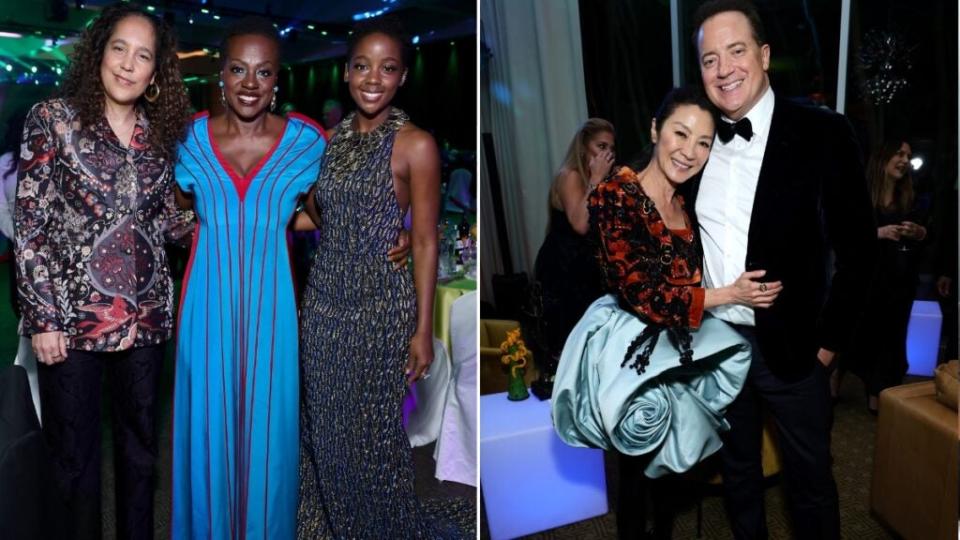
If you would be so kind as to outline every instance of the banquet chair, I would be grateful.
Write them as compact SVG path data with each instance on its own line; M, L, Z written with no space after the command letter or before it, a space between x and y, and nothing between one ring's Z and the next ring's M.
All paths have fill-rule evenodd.
M19 339L19 343L17 355L13 364L23 367L26 372L29 384L30 393L36 413L38 419L42 426L42 418L39 394L38 375L37 360L33 351L30 338L21 336Z
M59 529L66 522L61 514L63 508L52 478L52 460L49 455L31 399L28 378L22 366L8 366L0 371L0 532L0 537L11 539L53 538L64 537L65 532Z
M446 349L441 340L434 338L433 343L434 359L428 371L429 377L418 380L411 388L413 408L409 413L406 424L406 432L412 448L430 444L436 440L440 432L443 411L451 378L451 372L450 361Z
M452 380L448 386L440 432L434 452L436 463L435 477L442 481L450 480L473 486L477 486L477 347L477 310L478 294L473 290L454 301L451 313L451 338Z

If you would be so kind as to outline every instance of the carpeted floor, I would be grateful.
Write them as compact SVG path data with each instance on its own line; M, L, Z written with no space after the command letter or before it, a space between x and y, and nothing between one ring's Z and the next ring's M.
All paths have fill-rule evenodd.
M871 540L894 539L896 535L882 526L871 514L869 508L870 483L877 421L867 410L862 383L853 375L844 379L841 389L841 398L835 408L835 421L832 435L833 469L839 492L841 518L842 538ZM526 537L530 539L557 540L595 540L616 538L617 487L618 483L617 460L609 453L605 458L608 498L611 511L602 516ZM792 539L784 492L780 479L774 476L765 493L768 526L771 539ZM732 538L719 491L714 490L702 497L702 534L698 538L723 540ZM693 485L675 523L673 538L677 540L697 538L697 507L700 491L698 486ZM481 538L490 539L489 531L481 508Z

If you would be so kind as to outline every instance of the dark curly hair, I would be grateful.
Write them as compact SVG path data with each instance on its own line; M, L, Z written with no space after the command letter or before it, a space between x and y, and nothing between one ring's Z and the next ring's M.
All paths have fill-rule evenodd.
M141 96L137 103L142 106L150 125L148 139L154 149L168 159L175 159L177 143L184 139L190 114L189 98L180 73L175 33L164 21L136 7L123 3L118 3L105 8L97 18L86 28L76 46L59 95L70 103L77 111L81 122L87 126L95 124L103 117L105 102L104 87L99 74L105 48L118 22L129 16L138 16L150 21L156 35L155 58L155 82L161 90L158 98L153 104Z
M398 17L391 15L385 15L377 17L363 20L356 25L353 29L353 33L349 36L347 43L348 52L347 56L348 60L353 57L354 51L358 43L367 36L377 33L383 34L393 39L398 42L401 48L401 59L404 66L409 65L408 57L409 55L409 39L403 28L403 26Z

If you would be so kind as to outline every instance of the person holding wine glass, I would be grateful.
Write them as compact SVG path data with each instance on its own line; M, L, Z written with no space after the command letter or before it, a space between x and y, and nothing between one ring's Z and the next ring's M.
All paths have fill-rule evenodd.
M872 289L862 326L857 333L856 344L845 362L848 368L863 379L868 397L868 410L874 415L877 411L877 397L883 389L900 384L907 368L906 345L907 328L918 278L919 246L928 235L921 216L916 206L912 179L910 173L911 147L907 141L896 139L884 143L872 152L868 161L867 172L876 219L880 252ZM833 392L839 385L839 374L833 377Z

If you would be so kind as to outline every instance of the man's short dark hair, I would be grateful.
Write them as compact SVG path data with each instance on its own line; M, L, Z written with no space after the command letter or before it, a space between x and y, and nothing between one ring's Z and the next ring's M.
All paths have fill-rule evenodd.
M692 38L693 50L699 54L698 35L704 22L715 15L725 12L740 12L746 17L751 26L753 37L759 46L766 43L765 30L761 19L753 3L748 0L708 0L699 6L694 14L693 20L694 24Z

